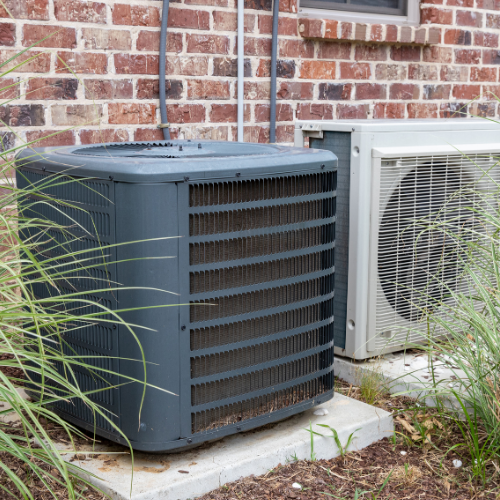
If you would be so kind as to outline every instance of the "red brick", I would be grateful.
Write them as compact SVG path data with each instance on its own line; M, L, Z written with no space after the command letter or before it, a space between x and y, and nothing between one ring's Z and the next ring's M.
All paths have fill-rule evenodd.
M482 9L492 10L496 10L496 11L500 10L500 0L477 0L476 3L477 8Z
M206 30L210 30L210 16L209 12L201 10L191 10L183 8L169 8L168 27Z
M132 40L130 30L113 30L94 28L82 28L82 36L85 45L85 49L98 50L120 50L129 51L132 47Z
M298 22L300 35L306 38L322 38L323 34L323 21L316 19L311 19L301 18Z
M425 80L423 81L438 80L438 74L437 67L433 65L410 64L408 68L408 79L411 80Z
M85 97L88 99L102 100L103 99L109 100L118 99L129 99L133 98L133 85L132 80L114 80L92 79L85 79L84 83L85 87Z
M125 142L129 141L129 135L126 130L116 129L100 129L96 130L83 130L79 131L79 135L81 144L94 144L114 142Z
M472 33L469 31L460 30L456 29L446 29L444 36L444 44L461 45L471 45L472 39Z
M415 32L415 38L414 42L417 44L425 44L426 38L426 36L427 30L423 28L421 29L416 29Z
M140 26L159 27L161 23L159 8L158 7L137 5L121 4L113 4L112 20L114 25ZM169 19L170 17L170 10L169 12Z
M338 25L339 25L338 21L334 20L325 20L325 29L324 38L327 39L338 39Z
M326 100L330 101L335 100L350 100L352 94L353 84L349 83L320 83L318 86L318 98L321 100Z
M377 103L374 105L373 116L374 119L403 119L405 114L405 105L402 103Z
M56 20L68 22L80 22L105 24L107 21L106 6L104 3L88 1L70 0L54 0L54 7Z
M58 58L56 62L56 72L70 72L70 67L73 72L80 74L82 73L95 74L107 74L107 55L102 53L78 52L58 52Z
M498 15L487 13L486 16L486 26L487 28L500 29L500 15Z
M468 67L464 66L445 66L441 66L440 77L442 81L467 81L469 72Z
M492 33L488 33L476 31L474 34L474 45L495 48L497 48L499 44L499 35Z
M3 0L2 4L0 4L0 18L11 18L11 14L16 19L43 20L49 20L49 0Z
M442 32L441 28L437 27L432 27L428 29L428 43L431 44L440 44L441 42L441 32Z
M150 55L134 54L122 53L120 54L114 54L113 59L114 57L115 72L118 74L142 74L157 75L159 71L159 55Z
M341 23L340 32L340 38L343 39L351 39L353 31L353 27L352 23L343 22Z
M155 123L156 117L156 104L136 103L120 103L110 102L108 106L109 124L150 124ZM174 121L171 116L168 118Z
M186 57L188 56L175 56L167 58L166 71L166 75L176 75L199 76L203 76L208 74L208 58L204 56Z
M222 76L237 77L237 58L219 57L213 57L213 76ZM251 66L250 59L245 59L244 66L244 77L252 77L252 70ZM266 60L259 60L259 64ZM270 61L268 60L268 65L270 68Z
M152 129L148 128L139 128L134 130L134 141L155 141L164 140L163 131L157 128ZM170 128L171 138L174 139L173 133L173 128Z
M375 24L371 26L370 38L369 36L370 41L382 41L383 33L383 26L379 24Z
M443 47L432 46L428 47L423 47L423 62L432 62L450 64L452 61L452 49L448 47Z
M185 4L188 5L198 5L207 6L224 7L228 7L228 0L185 0Z
M415 119L434 118L438 118L438 108L437 104L412 103L408 103L407 106L408 114L408 118Z
M392 25L387 25L386 28L386 32L385 41L390 42L396 42L398 39L398 26Z
M351 49L351 44L347 43L341 43L319 42L318 59L327 59L331 60L346 59L350 59Z
M221 123L225 122L230 123L235 123L237 120L237 110L238 106L235 104L212 104L209 114L209 121L213 123Z
M449 102L447 103L442 103L440 106L440 112L439 114L440 118L466 118L467 114L467 103Z
M482 14L477 12L469 11L456 11L456 24L460 26L465 26L480 27L482 24Z
M397 47L393 46L391 49L390 56L392 60L397 61L416 62L420 61L421 55L421 48L413 46L401 46Z
M282 12L293 13L297 13L298 9L297 0L279 0L279 11Z
M70 48L71 49L76 48L76 30L73 28L63 28L56 26L28 25L23 25L23 46L30 46L37 42L36 47Z
M476 49L455 49L455 64L479 64L481 57L481 51Z
M483 50L483 56L482 60L483 64L500 64L500 51L494 50ZM478 56L472 63L473 64L479 64L479 53ZM480 50L476 52L480 53Z
M28 142L36 141L36 147L49 147L66 146L75 145L75 138L74 133L71 129L67 131L43 130L37 131L29 131L25 134Z
M355 23L354 26L354 40L366 41L367 25L365 24Z
M137 99L159 99L159 79L147 79L140 79L137 81L136 94ZM181 99L183 91L183 82L180 80L167 79L165 82L165 89L166 99Z
M270 100L270 82L258 82L244 81L244 95L245 99L254 100Z
M269 143L269 126L263 126L249 125L244 127L244 141L254 143ZM236 133L236 129L232 135L235 136Z
M435 99L442 100L449 99L450 95L451 85L424 85L423 90L423 99L428 100L437 100Z
M359 105L338 105L337 110L337 119L367 119L369 112L369 105L365 104Z
M28 51L6 64L6 62L18 54L18 50L0 50L0 64L4 64L2 67L2 73L17 66L16 72L26 73L24 72L44 73L50 71L50 61L51 57L50 53L45 53L37 51ZM28 59L32 59L28 63Z
M77 99L78 80L73 78L34 78L27 81L26 92L26 100L72 100Z
M387 47L383 45L357 45L355 49L355 55L354 57L356 61L383 61L387 60Z
M477 67L471 67L470 82L493 82L497 81L498 72L497 68Z
M270 72L271 61L268 59L259 59L258 67L257 68L256 73L256 77L262 78L266 78L270 77L271 70Z
M452 94L454 98L461 99L466 99L470 100L480 95L481 91L480 85L468 85L460 84L458 85L454 85Z
M271 51L271 38L245 37L244 50L244 55L263 56L269 56ZM236 41L234 49L234 53L236 56L238 47Z
M40 104L13 104L11 105L6 105L0 106L0 120L6 125L11 127L30 126L44 126L45 124L44 106Z
M407 26L403 26L401 29L400 34L400 39L401 43L411 43L412 41L412 30L411 28Z
M398 64L377 64L375 71L375 80L404 80L406 77L406 66Z
M374 83L356 83L355 90L355 100L364 100L371 99L369 100L378 99L386 99L387 95L386 85L382 84Z
M206 111L205 106L200 104L172 104L167 106L167 112L170 122L177 124L186 123L203 123L207 120L205 119Z
M483 99L488 100L497 100L497 98L500 98L500 85L484 85L483 88L483 93L482 95Z
M150 51L159 52L160 32L154 31L140 31L136 42L137 50L142 51ZM178 53L182 52L183 46L182 33L169 31L167 34L167 52L171 52Z
M50 108L52 120L52 124L58 126L64 126L99 125L103 113L102 109L102 105L86 105L77 104L73 105L57 105Z
M453 24L453 11L434 7L424 7L421 11L421 24L445 24L449 25Z
M371 75L371 71L369 63L356 63L340 62L340 78L348 80L364 80L369 79Z
M492 102L484 103L472 102L469 107L469 114L475 117L495 117L496 107L496 102Z
M187 85L187 95L188 99L218 100L230 98L230 91L229 82L217 80L188 80Z
M277 99L289 99L294 100L313 99L313 84L306 82L281 82L280 87L277 93Z
M390 85L389 99L398 100L410 100L419 98L420 90L418 85L412 84L395 83Z
M297 119L304 120L329 120L333 119L333 105L324 103L320 104L314 103L300 103L297 108Z
M464 7L473 8L474 6L474 0L446 0L446 4L451 6ZM426 3L431 3L429 2L426 0Z
M17 78L8 78L0 78L0 99L4 100L8 100L17 98L20 94L19 79Z
M0 45L11 46L15 45L16 39L16 32L15 25L10 23L0 23Z
M278 40L279 48L279 52L280 56L284 57L295 58L314 58L314 44L312 41L302 40ZM320 53L322 46L320 41ZM266 55L270 55L269 51Z
M200 53L223 54L229 54L229 39L227 36L209 35L193 34L187 33L187 53Z
M276 129L276 143L286 143L293 144L294 140L294 125L279 125Z
M278 25L278 35L283 36L298 36L298 31L297 20L294 18L280 17ZM263 14L258 16L258 26L260 34L272 34L272 16ZM244 20L248 19L249 27L248 33L249 32L253 31L254 16L250 16L246 15ZM234 13L234 25L233 23L234 29L225 29L227 30L236 31L236 13ZM214 22L215 20L215 12L214 14Z
M293 78L295 75L295 60L278 60L276 66L277 78Z
M332 80L336 78L335 74L336 68L336 63L332 61L302 61L300 71L300 78L309 79L325 79Z

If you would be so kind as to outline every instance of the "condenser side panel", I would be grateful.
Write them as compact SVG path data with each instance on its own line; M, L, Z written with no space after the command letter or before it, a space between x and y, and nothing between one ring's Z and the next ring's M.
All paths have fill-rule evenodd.
M323 131L323 139L316 139L310 138L310 147L332 151L338 159L336 205L335 244L335 286L334 315L335 319L334 328L334 342L336 350L345 349L346 343L347 299L348 295L349 237L350 178L351 172L350 166L351 150L351 133L345 132Z
M173 183L140 184L126 183L116 183L116 215L117 239L121 242L131 242L118 247L118 281L123 285L118 294L119 310L134 309L122 314L123 319L133 325L133 336L124 325L119 325L119 340L120 372L126 377L140 381L136 382L123 378L122 382L126 384L120 388L122 398L120 426L136 449L150 450L158 448L158 444L179 439L179 379L178 294L178 245L177 186ZM141 408L144 386L144 362L138 357L137 340L141 344L146 362L147 385L143 404Z

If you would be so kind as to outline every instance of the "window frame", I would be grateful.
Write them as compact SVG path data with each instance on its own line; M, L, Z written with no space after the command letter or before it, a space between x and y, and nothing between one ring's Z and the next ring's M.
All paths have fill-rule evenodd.
M350 22L369 24L390 24L395 25L418 26L420 23L420 0L408 0L406 15L397 15L382 13L378 13L360 12L355 9L349 10L350 8L355 7L347 4L341 5L342 9L327 9L319 7L303 7L303 0L299 0L298 13L300 17L318 19L327 19ZM316 3L320 4L320 0Z

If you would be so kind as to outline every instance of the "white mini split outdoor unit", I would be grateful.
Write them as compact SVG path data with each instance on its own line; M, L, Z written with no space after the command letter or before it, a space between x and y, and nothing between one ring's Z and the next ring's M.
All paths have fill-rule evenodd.
M447 300L442 283L457 288L463 286L458 261L447 262L445 276L441 270L440 279L432 279L442 267L443 239L421 234L421 229L414 221L434 215L443 207L440 217L452 224L464 223L451 221L450 200L453 195L453 210L470 206L470 197L455 195L461 188L474 187L479 192L492 189L500 175L500 125L485 119L450 119L446 120L379 120L297 121L295 129L295 146L303 146L307 137L311 148L332 150L338 158L336 238L335 260L336 276L334 307L335 329L335 352L340 355L362 359L400 350L411 344L423 341L427 326L422 309L430 308L434 298ZM476 224L467 210L467 224Z

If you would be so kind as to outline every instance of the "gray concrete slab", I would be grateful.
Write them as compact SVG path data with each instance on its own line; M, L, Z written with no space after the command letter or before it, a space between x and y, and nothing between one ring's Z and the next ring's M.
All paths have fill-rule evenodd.
M454 404L445 394L451 387L458 391L459 385L455 380L459 377L464 377L463 373L451 364L449 360L441 358L434 358L431 363L426 352L413 350L409 353L401 352L383 355L379 357L360 361L336 356L334 362L335 375L353 385L359 385L363 373L375 372L383 377L386 388L393 394L401 393L424 402L428 407L436 404L436 394L440 394L443 402L449 405ZM438 390L434 390L434 382L436 383Z
M338 431L341 443L345 444L352 432L354 436L350 449L359 450L383 438L390 436L394 430L392 416L387 412L352 399L336 394L333 400L274 425L229 437L204 447L175 454L156 455L141 453L135 453L133 488L131 494L131 457L127 454L114 454L125 449L118 446L100 446L95 449L97 454L86 460L78 459L74 462L90 473L100 477L91 481L110 495L113 500L182 500L193 499L221 486L245 476L262 474L294 457L301 459L311 459L310 433L306 429L311 424L313 430L325 436L313 436L314 452L317 459L332 459L340 454L329 430L316 424L327 424ZM64 455L68 459L74 456L74 452ZM81 449L80 454L91 450Z

